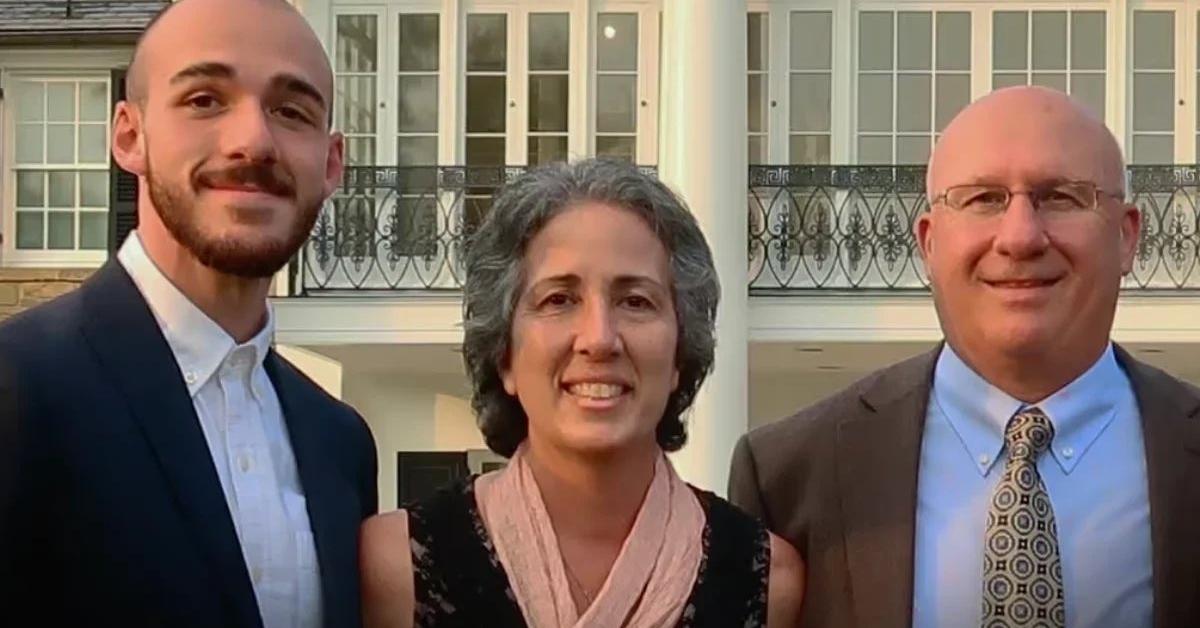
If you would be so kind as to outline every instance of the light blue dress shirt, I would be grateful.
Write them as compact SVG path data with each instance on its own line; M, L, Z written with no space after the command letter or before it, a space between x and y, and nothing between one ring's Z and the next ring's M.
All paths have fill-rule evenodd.
M1135 628L1152 626L1152 558L1147 475L1142 430L1135 394L1110 345L1100 359L1083 375L1036 405L1046 413L1055 428L1051 455L1043 454L1037 465L1052 502L1057 525L1064 584L1067 628ZM983 550L988 505L1008 459L1002 435L1009 418L1027 406L988 383L968 366L946 345L938 358L928 406L920 456L914 554L914 628L956 628L980 626Z

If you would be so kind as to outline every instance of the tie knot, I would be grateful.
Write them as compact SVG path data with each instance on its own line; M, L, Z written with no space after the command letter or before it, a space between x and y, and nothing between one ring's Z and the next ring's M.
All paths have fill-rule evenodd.
M1040 409L1033 407L1018 413L1010 421L1006 429L1005 438L1010 457L1015 460L1034 461L1043 452L1048 449L1053 438L1054 432L1053 426L1049 419Z

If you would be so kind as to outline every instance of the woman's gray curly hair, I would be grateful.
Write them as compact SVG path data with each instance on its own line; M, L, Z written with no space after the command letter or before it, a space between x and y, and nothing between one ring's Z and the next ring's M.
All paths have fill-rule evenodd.
M562 212L583 202L597 202L633 211L647 223L669 253L671 289L678 329L675 359L680 379L656 428L656 441L666 452L680 449L686 440L686 429L681 416L690 406L713 364L715 341L714 327L720 288L710 249L695 219L682 201L663 183L626 162L608 159L588 159L569 164L559 163L536 168L518 177L500 192L486 217L470 239L465 261L463 357L472 388L472 405L488 447L502 456L511 456L528 434L528 419L519 401L504 390L501 374L510 353L513 313L526 279L523 264L527 245L548 222Z

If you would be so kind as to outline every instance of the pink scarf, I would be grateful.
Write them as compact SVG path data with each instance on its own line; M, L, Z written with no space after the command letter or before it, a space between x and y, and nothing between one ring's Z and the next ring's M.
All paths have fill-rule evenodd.
M484 475L476 481L477 498L483 519L526 621L531 628L661 628L676 625L694 585L702 555L702 537L705 514L691 489L680 479L664 455L656 462L654 476L633 526L601 590L581 617L573 600L557 540L539 489L520 447L505 469Z

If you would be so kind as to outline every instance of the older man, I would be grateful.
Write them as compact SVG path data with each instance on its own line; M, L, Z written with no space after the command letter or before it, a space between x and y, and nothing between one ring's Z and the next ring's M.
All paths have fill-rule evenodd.
M1135 360L1109 340L1121 278L1131 267L1141 220L1136 208L1126 203L1121 152L1105 126L1060 92L1024 87L997 91L966 108L946 129L932 157L928 177L930 208L915 225L946 342L937 350L885 369L788 419L755 431L741 439L734 456L729 495L800 549L810 570L804 625L843 628L1005 626L1093 627L1200 626L1200 396L1196 389Z
M360 625L357 546L359 522L376 511L376 461L371 433L353 410L324 393L272 349L273 318L266 298L272 277L304 243L321 205L341 181L342 137L329 129L334 87L329 62L306 20L284 0L182 0L171 5L144 33L129 71L128 100L117 105L112 134L114 160L139 177L139 226L113 258L77 291L0 325L0 626L306 627Z

